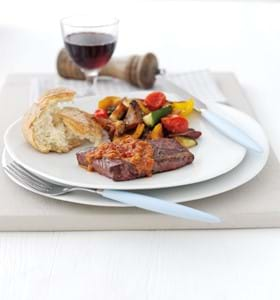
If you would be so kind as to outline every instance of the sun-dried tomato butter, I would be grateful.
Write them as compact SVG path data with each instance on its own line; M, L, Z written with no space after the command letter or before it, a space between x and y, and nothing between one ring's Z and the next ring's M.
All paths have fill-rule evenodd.
M102 144L93 151L87 154L86 158L89 164L96 159L108 158L111 159L120 159L125 160L134 165L139 174L151 177L154 163L153 154L153 149L149 142L135 139L130 136L125 136L115 140L112 142Z

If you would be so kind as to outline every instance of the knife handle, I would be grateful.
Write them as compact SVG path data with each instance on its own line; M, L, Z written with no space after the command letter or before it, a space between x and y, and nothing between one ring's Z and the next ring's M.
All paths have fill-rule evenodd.
M199 221L210 223L218 223L222 221L219 218L215 216L199 210L195 209L182 205L141 194L131 192L114 190L97 190L97 193L104 197L134 206L147 210L167 215L174 216L180 218Z
M247 148L260 153L264 151L263 150L260 145L256 142L243 131L234 124L215 113L206 109L201 109L201 116L222 133L234 141L242 145Z

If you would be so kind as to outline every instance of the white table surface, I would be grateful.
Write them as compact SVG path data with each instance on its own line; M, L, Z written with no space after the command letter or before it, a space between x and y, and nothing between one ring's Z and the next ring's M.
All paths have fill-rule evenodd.
M122 299L240 299L279 299L280 295L280 229L256 230L118 232L42 233L0 233L0 299L41 299ZM218 71L235 71L254 107L259 120L266 130L276 154L280 158L279 120L280 102L280 3L240 2L163 2L159 1L142 3L133 0L133 4L112 5L122 21L121 33L117 54L151 51L155 51L160 58L161 65L173 71L207 68ZM34 12L42 12L41 1L28 1L19 3L15 12L15 1L9 1L0 12L1 53L0 58L0 85L9 72L53 71L53 57L61 45L58 31L54 30L58 20L61 16L73 13L75 5L61 0L55 9L50 5L44 7L44 14ZM29 18L20 13L27 4L33 8ZM95 1L84 1L89 9L94 9ZM135 11L146 20L135 20ZM19 55L18 49L24 45L27 49ZM169 55L175 49L175 55ZM156 22L159 26L151 26Z

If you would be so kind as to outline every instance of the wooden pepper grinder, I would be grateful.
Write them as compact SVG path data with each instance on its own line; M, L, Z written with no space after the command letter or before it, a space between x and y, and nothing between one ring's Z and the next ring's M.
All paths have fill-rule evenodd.
M105 76L109 76L121 79L141 88L151 88L155 82L155 78L159 71L158 61L156 57L153 53L148 53L142 56L138 55L132 55L127 57L119 58L112 58L107 65L100 70L99 74ZM74 63L64 48L59 53L57 60L57 70L60 76L70 79L74 79L85 80L85 77L82 71Z

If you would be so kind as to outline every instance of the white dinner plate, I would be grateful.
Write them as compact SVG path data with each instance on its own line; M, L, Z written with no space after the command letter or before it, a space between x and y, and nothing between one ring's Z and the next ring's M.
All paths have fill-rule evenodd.
M4 138L5 146L12 158L27 169L49 180L68 185L103 189L136 190L153 189L173 187L192 184L212 179L228 172L240 164L246 154L246 149L221 134L205 121L197 113L193 113L190 118L190 126L202 132L202 136L198 141L198 146L191 149L195 156L194 162L190 165L171 171L154 175L148 178L142 178L131 181L116 182L95 172L90 173L79 167L76 160L75 153L86 146L77 148L66 154L51 153L47 154L43 154L33 149L25 140L21 131L21 120L18 120L10 126L7 130ZM98 99L97 97L87 97L75 101L73 104L86 111L92 111L96 108ZM234 118L238 124L241 117L251 119L250 117L232 108L229 109L223 105L218 105L224 115L223 106L227 111L228 118ZM136 93L124 95L130 97L136 97L140 98L145 96L148 92L134 92ZM175 98L171 95L167 95L169 100Z
M264 150L262 153L257 153L252 151L248 151L242 163L229 172L223 175L207 181L195 184L173 188L139 191L137 192L160 198L161 199L178 203L201 199L219 194L236 188L247 182L253 178L262 170L266 163L269 155L269 145L263 130L256 122L251 119L250 122L246 121L246 131L251 134L252 137L258 139ZM96 194L81 192L74 192L59 196L48 196L58 200L89 205L113 207L123 207L127 205L104 198ZM5 148L2 155L2 166L9 164L12 160ZM28 186L23 185L13 178L7 173L8 176L16 183L26 189L29 190ZM240 121L243 122L244 118Z

